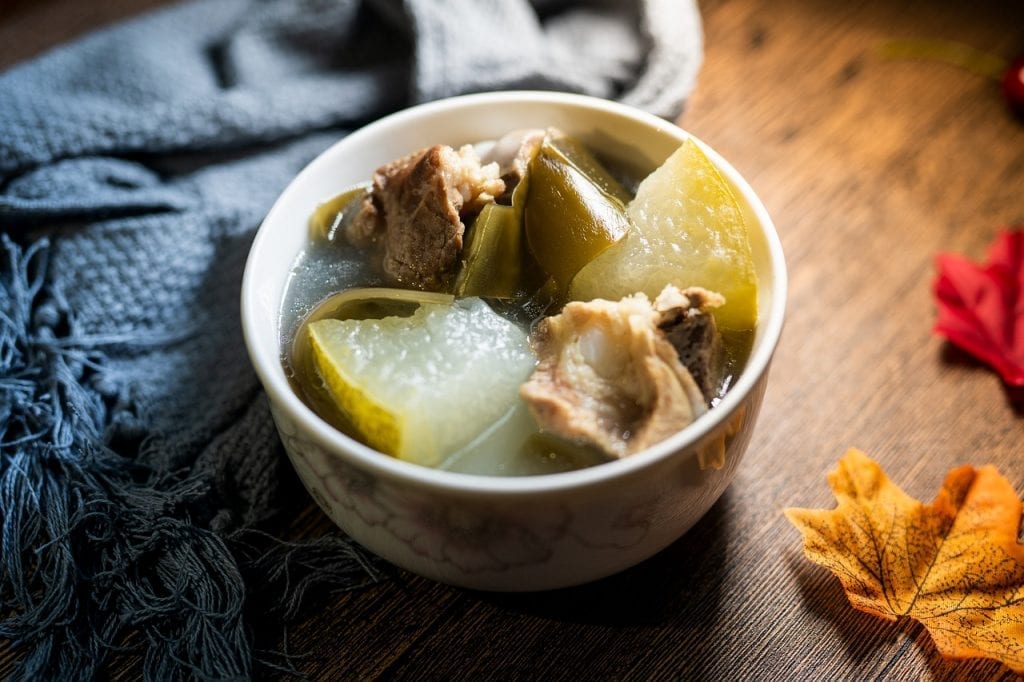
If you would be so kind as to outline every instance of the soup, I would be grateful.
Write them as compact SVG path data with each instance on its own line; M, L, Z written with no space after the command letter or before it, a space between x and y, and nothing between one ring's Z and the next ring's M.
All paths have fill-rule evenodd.
M692 142L645 178L630 176L557 131L523 131L475 148L430 148L383 166L366 185L348 189L320 206L310 220L310 241L293 265L281 311L282 361L296 394L332 426L388 455L448 470L489 475L531 475L571 470L630 455L679 430L719 402L747 360L756 319L756 290L743 217L726 183Z

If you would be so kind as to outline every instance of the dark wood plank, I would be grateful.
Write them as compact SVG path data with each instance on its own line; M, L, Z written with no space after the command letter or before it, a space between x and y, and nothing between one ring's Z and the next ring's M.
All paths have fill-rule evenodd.
M116 21L125 19L160 6L169 4L169 0L98 0L94 2L82 2L78 0L4 0L0 5L0 69L37 55L46 50Z
M294 629L289 650L311 655L299 665L311 678L436 677L778 679L984 679L1010 676L993 662L943 662L922 627L909 623L887 624L851 610L834 577L803 560L798 535L780 513L784 506L832 506L824 477L848 446L858 446L876 458L911 495L929 499L953 465L994 463L1024 493L1024 400L1006 391L992 372L950 350L930 332L935 317L930 292L936 252L951 249L978 259L999 227L1024 221L1024 126L1006 113L995 82L941 62L884 59L881 44L895 38L946 38L1009 57L1024 50L1024 4L1003 1L955 2L708 0L702 4L706 25L706 59L695 94L680 122L731 160L761 195L779 228L791 272L790 311L755 438L730 491L689 534L649 562L608 580L575 589L530 595L489 595L453 589L402 573L399 580L340 597L322 614ZM90 3L52 0L0 10L0 67L143 6L126 0ZM308 533L323 528L323 519L315 515L301 522ZM0 652L0 676L11 656Z

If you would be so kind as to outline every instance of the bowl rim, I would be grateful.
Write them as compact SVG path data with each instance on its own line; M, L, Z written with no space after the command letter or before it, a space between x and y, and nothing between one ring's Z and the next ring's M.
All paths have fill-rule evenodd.
M543 91L507 91L463 95L414 106L381 118L341 138L305 166L279 195L255 234L247 259L241 285L241 318L244 341L251 362L270 401L285 412L300 431L308 435L331 456L352 459L357 466L378 476L430 488L441 488L464 493L523 494L558 491L604 483L637 472L687 449L689 456L697 456L692 447L721 426L749 396L766 373L783 329L788 283L786 266L781 241L766 208L740 173L732 165L700 139L671 122L627 105L584 95ZM766 315L762 317L759 340L740 375L718 405L669 438L633 456L582 469L556 473L524 476L505 476L473 474L436 469L388 457L332 427L299 399L288 383L278 356L261 355L252 339L268 331L257 328L256 269L275 223L287 224L278 215L285 197L338 153L338 147L345 148L392 129L403 127L426 115L490 105L497 106L523 102L599 110L655 129L680 140L693 139L739 192L760 223L771 264L771 303Z

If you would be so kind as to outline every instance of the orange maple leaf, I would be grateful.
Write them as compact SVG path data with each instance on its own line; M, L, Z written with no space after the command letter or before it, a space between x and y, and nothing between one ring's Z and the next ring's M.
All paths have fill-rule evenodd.
M786 509L785 514L803 535L805 556L837 574L854 608L890 621L908 615L925 625L942 656L955 659L980 657L998 660L1020 674L1024 674L1024 547L1017 540L1023 505L1010 484L992 465L976 469L968 465L950 471L934 501L928 505L910 497L891 482L878 464L861 452L851 448L840 461L837 470L829 473L829 483L839 503L834 510Z

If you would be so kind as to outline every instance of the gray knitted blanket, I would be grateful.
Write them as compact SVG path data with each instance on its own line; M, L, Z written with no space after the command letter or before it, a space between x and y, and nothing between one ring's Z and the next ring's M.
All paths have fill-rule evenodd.
M358 587L380 578L374 562L339 534L301 543L275 536L289 498L304 500L281 452L261 389L242 348L237 305L242 267L254 231L277 194L303 165L349 130L410 104L473 91L521 88L565 90L612 98L667 116L675 116L693 83L702 52L699 18L690 0L194 0L89 36L0 75L0 640L8 639L19 655L18 679L87 678L103 674L112 656L127 649L141 655L147 678L245 678L290 662L267 652L280 649L283 626L307 613L305 596Z

